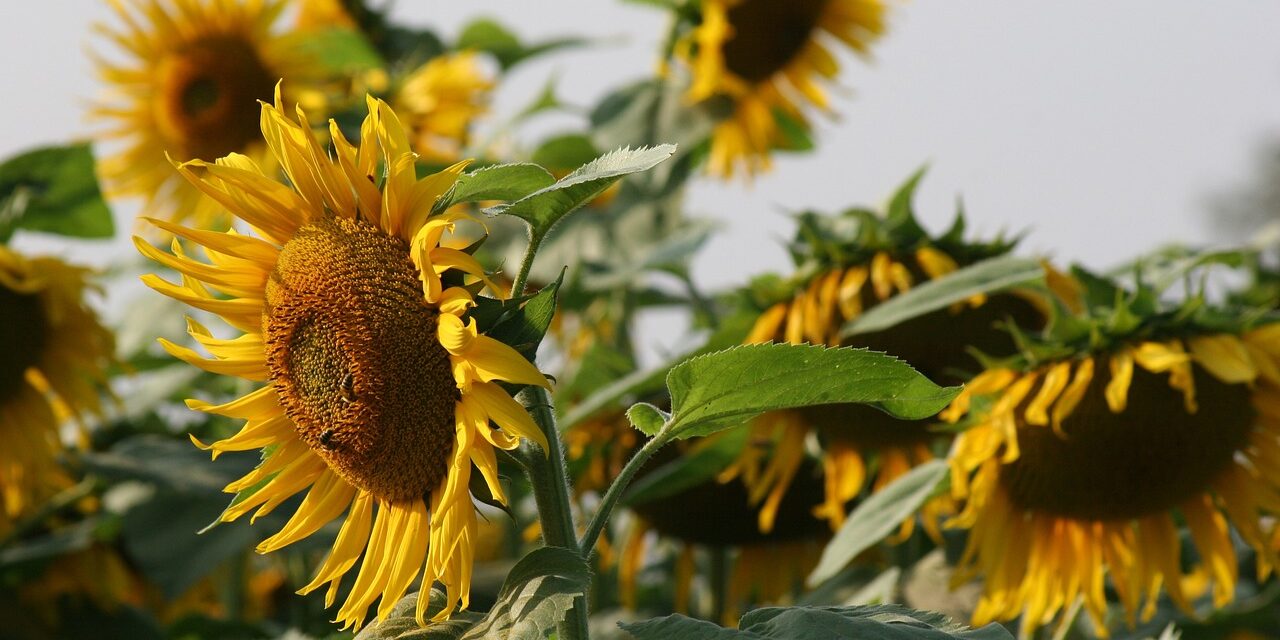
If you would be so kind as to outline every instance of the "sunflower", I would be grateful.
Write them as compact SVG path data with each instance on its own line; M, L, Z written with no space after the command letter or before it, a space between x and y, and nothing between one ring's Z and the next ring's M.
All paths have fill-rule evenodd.
M342 0L298 0L299 8L294 24L301 30L317 30L336 27L351 29L359 28L357 24L345 7Z
M262 105L262 131L290 186L272 180L251 158L235 153L213 163L193 160L178 167L182 175L258 233L201 231L153 219L161 229L204 247L208 263L187 257L176 240L171 254L134 239L142 253L184 274L180 285L149 275L143 281L161 293L222 317L243 335L220 339L192 319L189 334L213 356L210 360L187 348L163 341L168 352L208 371L270 384L219 407L192 399L194 409L248 421L235 436L202 446L218 453L264 448L264 463L226 489L240 494L221 519L228 522L254 510L259 517L306 488L306 496L283 529L258 545L263 554L300 540L347 512L331 553L302 594L327 585L326 605L332 606L342 580L364 554L355 581L337 615L344 627L360 627L371 604L381 596L376 615L383 620L421 571L424 589L439 581L445 585L449 601L438 619L467 604L477 520L468 485L474 465L497 501L506 500L498 480L495 448L513 449L521 436L546 444L545 437L522 407L498 383L547 386L546 378L513 348L480 333L467 311L476 304L474 290L490 284L476 259L441 242L466 215L433 210L440 197L454 185L466 162L419 180L406 133L387 103L370 98L357 149L331 120L332 154L319 145L301 108L296 122L287 117L278 94L274 105ZM416 614L423 620L425 597Z
M285 5L282 0L113 0L119 26L98 25L98 30L123 51L119 61L97 60L98 71L110 93L91 112L92 117L110 124L100 138L121 141L123 149L100 162L100 171L110 196L137 196L145 199L144 216L163 216L173 221L188 220L208 229L220 214L219 207L175 173L168 158L212 160L234 152L246 155L271 171L270 156L258 135L258 101L271 100L274 85L284 77L296 87L303 78L315 76L314 59L272 28Z
M969 539L956 576L957 582L984 575L984 593L974 614L976 624L1021 617L1025 632L1047 624L1063 609L1081 600L1101 636L1106 634L1104 582L1108 576L1131 625L1144 599L1143 618L1151 616L1162 589L1185 612L1211 581L1213 603L1220 608L1232 600L1238 575L1230 528L1257 551L1259 574L1265 576L1278 561L1261 516L1280 513L1280 324L1240 332L1186 331L1177 336L1132 338L1098 349L1043 360L1032 366L993 367L975 378L942 416L953 422L967 415L973 425L956 439L951 460L953 492L966 506L949 525L969 529ZM1200 563L1190 571L1184 571L1178 522L1186 523Z
M637 606L637 580L647 558L646 553L655 539L672 543L676 548L673 594L675 612L688 613L695 575L723 571L727 587L721 619L730 625L745 608L762 603L780 603L801 587L805 576L812 570L829 535L825 524L810 514L822 498L822 480L816 470L808 466L779 505L780 526L764 534L756 525L757 510L751 506L745 485L737 481L722 483L712 479L675 493L631 506L635 516L619 555L618 577L622 604L633 609ZM640 478L681 456L674 449L661 453L642 470ZM722 568L712 562L699 573L698 555L723 553L728 563ZM687 447L683 455L690 455L697 447L713 445L717 440L712 437ZM618 428L635 430L623 422Z
M56 460L62 448L58 427L64 420L73 419L83 427L85 416L102 416L101 396L107 389L107 368L113 360L114 341L110 332L101 325L96 314L85 302L85 293L93 288L88 281L89 271L50 257L29 258L0 245L0 441L6 444L0 448L0 531L6 530L8 521L27 512L42 499L71 483Z
M495 83L481 66L474 51L444 55L431 59L406 76L392 100L396 112L403 116L414 150L425 159L444 162L456 160L467 142L472 122L487 110L487 101Z
M817 79L832 80L838 72L838 65L829 48L836 40L863 55L884 30L884 3L880 0L802 0L782 3L775 0L702 0L701 22L680 45L683 57L689 59L694 77L687 97L698 102L716 96L727 96L732 104L732 114L716 126L712 136L709 169L714 174L730 177L740 165L749 175L763 171L770 167L769 151L783 141L779 118L808 127L802 108L807 104L826 110L829 102Z
M935 381L952 384L964 381L966 372L980 367L970 350L999 356L1014 352L1013 339L998 326L1005 321L1021 327L1038 327L1045 322L1046 302L1042 294L1026 290L982 296L904 322L884 330L842 338L840 329L867 309L909 289L919 282L939 278L978 258L1009 251L1010 245L968 246L921 238L924 244L913 250L882 248L867 254L861 240L852 245L859 250L843 264L822 265L816 274L796 284L794 294L768 307L755 322L745 343L782 342L864 347L898 356ZM776 526L778 508L807 456L806 442L815 435L821 444L825 498L814 514L828 521L833 530L842 526L849 503L871 482L871 491L878 491L919 464L935 458L937 446L945 437L930 429L933 420L901 421L863 405L837 404L766 413L751 422L752 444L720 477L726 481L740 476L750 490L751 501L760 505L759 524L765 532ZM939 518L950 510L950 502L944 498L928 502L921 516L927 532L936 539L940 538ZM911 535L915 520L904 521L899 538ZM868 225L889 224L866 219ZM814 255L824 254L824 249L814 248Z

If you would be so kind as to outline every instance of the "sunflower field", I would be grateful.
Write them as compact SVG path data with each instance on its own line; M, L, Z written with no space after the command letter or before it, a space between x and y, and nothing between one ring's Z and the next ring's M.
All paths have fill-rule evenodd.
M930 171L919 167L875 188L884 201L866 206L857 169L820 161L825 148L874 161L882 150L837 136L842 127L884 115L860 110L856 80L897 33L906 4L889 0L628 0L637 21L544 37L570 0L521 5L521 21L478 3L459 24L418 24L390 3L341 0L88 0L48 11L90 11L75 53L95 74L64 134L36 145L0 143L0 639L234 639L1037 640L1256 640L1280 636L1280 163L1210 206L1211 226L1235 229L1234 246L1190 236L1173 245L1125 235L1108 221L1090 232L1126 248L1124 259L1089 267L1030 230L992 232L1009 212L917 211ZM815 176L845 199L830 211L756 195L759 182L786 173ZM750 249L714 259L734 280L707 285L704 258L718 238L778 228L770 242L789 263L778 270ZM583 70L629 37L648 44L636 75ZM41 88L10 81L12 101L40 113ZM1030 48L1001 52L1002 64L1037 58ZM43 69L9 48L5 67ZM955 9L917 0L916 15ZM691 204L690 194L710 185L718 196ZM579 73L606 90L580 93ZM571 5L592 15L608 1ZM1017 85L991 100L1017 100Z

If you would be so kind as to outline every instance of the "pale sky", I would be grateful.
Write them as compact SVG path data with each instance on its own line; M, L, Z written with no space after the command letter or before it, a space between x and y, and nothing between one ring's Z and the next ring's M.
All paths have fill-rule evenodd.
M1262 142L1280 137L1280 1L1028 0L917 0L892 4L889 33L875 48L872 63L847 57L834 104L839 119L818 119L818 152L785 158L751 186L700 179L689 194L689 212L722 220L724 228L696 262L695 276L710 288L742 283L751 275L789 266L777 241L792 231L782 211L809 207L833 211L852 204L879 204L904 177L926 162L932 167L916 203L926 224L938 230L951 218L956 196L963 196L974 231L1030 230L1024 248L1102 268L1168 241L1205 242L1217 239L1205 211L1208 197L1247 178ZM471 16L491 14L528 39L560 35L595 35L604 41L595 48L553 55L517 69L499 91L494 104L498 117L522 108L552 73L559 74L562 97L589 106L609 89L650 74L667 17L654 8L605 0L400 1L394 14L414 23L434 26L448 40ZM28 2L0 2L0 48L7 99L0 103L0 156L88 131L83 106L98 91L85 52L90 22L108 15L105 3L87 0ZM19 248L76 255L98 264L134 251L123 235L113 243L64 242L19 235ZM571 127L563 117L536 124L541 133Z

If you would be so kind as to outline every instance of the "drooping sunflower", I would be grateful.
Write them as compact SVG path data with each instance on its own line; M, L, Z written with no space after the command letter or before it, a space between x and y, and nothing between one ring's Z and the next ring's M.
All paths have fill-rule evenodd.
M0 448L0 532L7 528L9 520L25 512L49 494L70 484L56 459L62 448L59 425L72 418L83 427L86 416L102 416L102 395L107 392L107 369L113 360L114 339L84 298L93 287L89 282L89 271L50 257L27 257L0 245L0 441L6 444Z
M1014 352L1014 340L999 326L1006 322L1026 328L1037 328L1045 322L1048 302L1045 294L1024 290L974 297L965 302L920 316L875 332L842 337L841 328L868 309L906 291L918 283L941 277L967 264L1009 252L1013 244L999 240L985 245L961 241L962 223L940 237L930 237L915 221L908 208L884 217L858 210L834 218L805 214L791 251L798 259L801 276L782 285L781 299L765 307L744 342L782 342L864 347L898 356L937 382L956 385L981 368L971 350L999 357ZM815 436L820 444L826 498L814 513L839 529L851 503L869 482L876 492L913 468L938 456L944 436L931 429L932 420L900 421L865 405L841 404L766 413L752 422L753 442L723 475L724 481L741 476L759 510L760 527L767 532L776 525L778 508L807 456L806 441ZM921 520L932 537L939 538L939 518L952 507L945 498L928 502ZM913 180L893 199L897 202L909 201ZM910 535L915 519L904 521L900 536Z
M258 545L264 554L306 537L347 512L333 550L303 594L327 585L326 604L333 605L340 583L364 554L352 588L336 616L344 627L358 627L379 596L378 617L384 618L420 572L426 588L438 581L446 586L449 603L438 618L467 605L477 519L468 484L474 466L496 500L505 500L497 475L495 448L513 449L521 436L547 444L527 413L498 383L547 386L546 378L516 350L479 332L468 314L479 286L492 286L474 257L441 243L465 215L433 210L441 196L453 186L465 162L419 180L405 129L387 104L370 98L358 148L330 121L333 150L320 147L301 109L296 122L287 116L278 96L262 108L262 132L288 179L288 187L266 175L252 159L235 153L214 163L194 161L179 166L180 173L257 233L202 231L153 219L163 230L204 247L209 263L187 257L176 242L170 254L137 240L142 253L184 274L180 285L147 275L143 280L159 292L220 316L243 335L223 340L191 320L189 333L214 357L207 359L190 349L164 341L167 351L208 371L269 383L237 400L216 406L192 399L192 408L248 421L236 435L204 446L215 453L265 448L265 462L226 490L243 493L221 518L229 522L255 510L258 517L304 489L307 496L282 530Z
M731 100L732 114L716 126L712 135L709 171L730 178L740 166L750 175L770 168L770 152L783 138L779 117L807 128L804 106L828 109L828 99L819 82L833 80L840 69L829 47L840 42L859 54L867 54L870 45L883 33L885 5L882 0L805 0L786 2L771 0L702 0L701 22L679 47L692 66L693 78L688 98L698 101L725 95Z
M484 69L474 51L442 55L431 59L407 75L402 81L392 101L395 111L402 116L415 151L426 160L445 162L456 161L467 143L473 122L488 109L489 96L494 86L494 80Z
M671 595L674 611L686 614L695 601L695 578L725 581L723 620L733 622L746 607L782 601L798 589L817 561L829 533L825 524L810 513L822 500L822 481L818 473L803 473L780 506L782 526L763 534L756 525L756 513L741 482L721 483L711 478L688 487L630 505L632 520L616 553L610 544L603 544L599 555L602 572L616 563L620 602L630 610L638 607L643 570L652 563L668 561L674 549L674 582ZM615 478L628 457L639 448L639 433L620 412L602 414L565 432L571 469L576 472L574 487L578 492L603 492ZM724 439L708 438L662 450L641 470L637 479L665 471L683 456L695 455L700 447L725 445ZM710 559L718 554L725 561L722 567ZM710 576L720 570L723 576Z
M1214 606L1221 607L1232 601L1238 576L1231 529L1256 550L1259 574L1265 576L1278 561L1264 521L1280 512L1280 324L1257 327L1191 326L1139 331L1117 340L1091 340L1099 346L1044 350L1050 357L1017 359L976 376L942 417L950 421L966 418L973 425L956 439L951 457L953 493L965 507L948 525L968 529L969 539L954 580L958 583L982 575L984 592L974 615L974 623L1017 618L1027 633L1051 622L1063 610L1080 600L1100 635L1106 637L1107 578L1132 625L1141 605L1144 619L1152 614L1162 592L1186 612L1211 581ZM1198 558L1190 571L1185 570L1179 523L1186 524Z
M822 497L822 479L816 474L802 474L779 506L780 526L763 534L756 525L756 509L750 505L746 489L740 481L721 483L713 479L682 491L632 507L636 518L619 553L618 574L622 604L636 608L639 575L649 558L646 552L655 540L676 545L673 603L675 612L689 612L695 576L701 575L711 580L724 579L727 586L721 618L727 625L736 620L744 609L767 603L783 603L803 585L804 578L816 565L829 535L825 524L810 514ZM699 555L723 554L727 560L722 568L709 559L699 571ZM727 574L716 578L709 573L722 570Z
M109 195L143 198L145 205L143 214L210 227L220 214L219 207L175 173L170 160L212 160L234 152L248 156L269 171L271 158L258 133L259 101L270 101L277 82L286 78L294 88L317 73L311 57L273 28L285 4L283 0L113 0L119 25L99 24L97 29L121 50L116 59L98 58L98 71L109 91L90 113L109 127L99 135L105 141L120 141L122 149L100 161L100 171Z

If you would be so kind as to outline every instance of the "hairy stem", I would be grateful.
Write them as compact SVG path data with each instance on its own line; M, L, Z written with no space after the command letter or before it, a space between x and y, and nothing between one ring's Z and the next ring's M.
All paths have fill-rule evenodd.
M531 229L529 243L527 247L511 289L510 296L513 298L524 294L530 272L538 249L545 235Z
M533 490L543 536L547 545L561 547L582 553L577 543L571 507L569 476L555 421L554 411L550 395L544 388L527 386L517 397L528 410L546 437L549 448L545 451L535 443L526 440L521 444L518 457L527 472ZM586 597L580 596L574 599L574 606L558 626L557 637L564 640L584 640L588 639L587 620L588 609ZM521 274L527 276L527 270L522 268ZM526 263L532 261L526 256Z
M584 554L589 554L594 547L618 502L628 486L645 463L660 449L668 443L669 437L664 429L647 442L628 462L603 496L597 509L578 544Z

